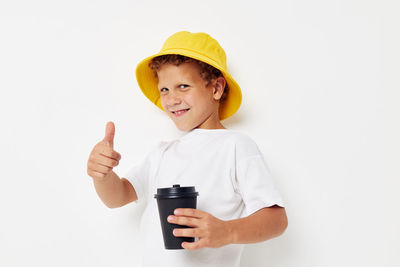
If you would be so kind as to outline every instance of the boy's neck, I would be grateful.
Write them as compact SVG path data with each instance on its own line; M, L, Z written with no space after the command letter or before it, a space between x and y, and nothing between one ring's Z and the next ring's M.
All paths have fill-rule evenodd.
M196 130L196 128L201 129L226 129L221 123L219 120L217 122L211 123L212 122L205 123L201 125L200 126L195 128Z

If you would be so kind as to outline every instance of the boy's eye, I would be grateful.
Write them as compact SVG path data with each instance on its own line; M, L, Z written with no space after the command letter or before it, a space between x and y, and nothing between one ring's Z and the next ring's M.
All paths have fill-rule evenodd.
M180 84L182 85L179 85L179 88L183 89L187 87L189 87L189 85L184 84ZM165 90L163 89L168 90L170 89L163 87L165 88L161 88L160 91L161 92L165 92L167 91L163 91Z

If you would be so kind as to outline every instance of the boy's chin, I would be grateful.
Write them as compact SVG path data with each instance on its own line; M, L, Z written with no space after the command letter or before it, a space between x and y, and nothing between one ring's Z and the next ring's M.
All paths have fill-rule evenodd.
M195 128L195 126L181 125L179 125L175 123L176 126L178 130L186 132L190 131Z
M188 127L184 128L185 127L178 127L176 128L180 131L187 132L192 130L193 128Z

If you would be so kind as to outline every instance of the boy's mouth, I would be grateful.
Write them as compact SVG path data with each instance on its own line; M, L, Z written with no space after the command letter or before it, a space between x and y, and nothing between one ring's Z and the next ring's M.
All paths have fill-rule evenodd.
M173 114L177 117L178 117L186 113L189 109L188 107L188 109L184 109L175 111L172 111Z

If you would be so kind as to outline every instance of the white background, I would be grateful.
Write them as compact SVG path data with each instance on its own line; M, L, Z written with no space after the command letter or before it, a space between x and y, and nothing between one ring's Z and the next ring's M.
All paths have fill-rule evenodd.
M0 157L1 170L0 189L0 266L141 266L141 249L138 237L138 221L143 207L134 203L118 209L109 209L100 200L86 171L89 153L95 144L103 139L107 121L114 121L116 128L114 147L123 157L114 171L121 176L159 140L175 138L180 134L165 114L144 97L137 84L133 69L140 60L159 51L167 37L178 31L207 32L218 41L227 53L228 69L243 90L243 102L239 112L222 123L228 128L244 131L258 143L286 203L290 227L278 238L246 246L240 266L334 267L339 266L400 266L399 251L400 225L399 206L400 202L399 81L400 66L399 5L396 1L144 1L0 1L0 112L1 116Z

